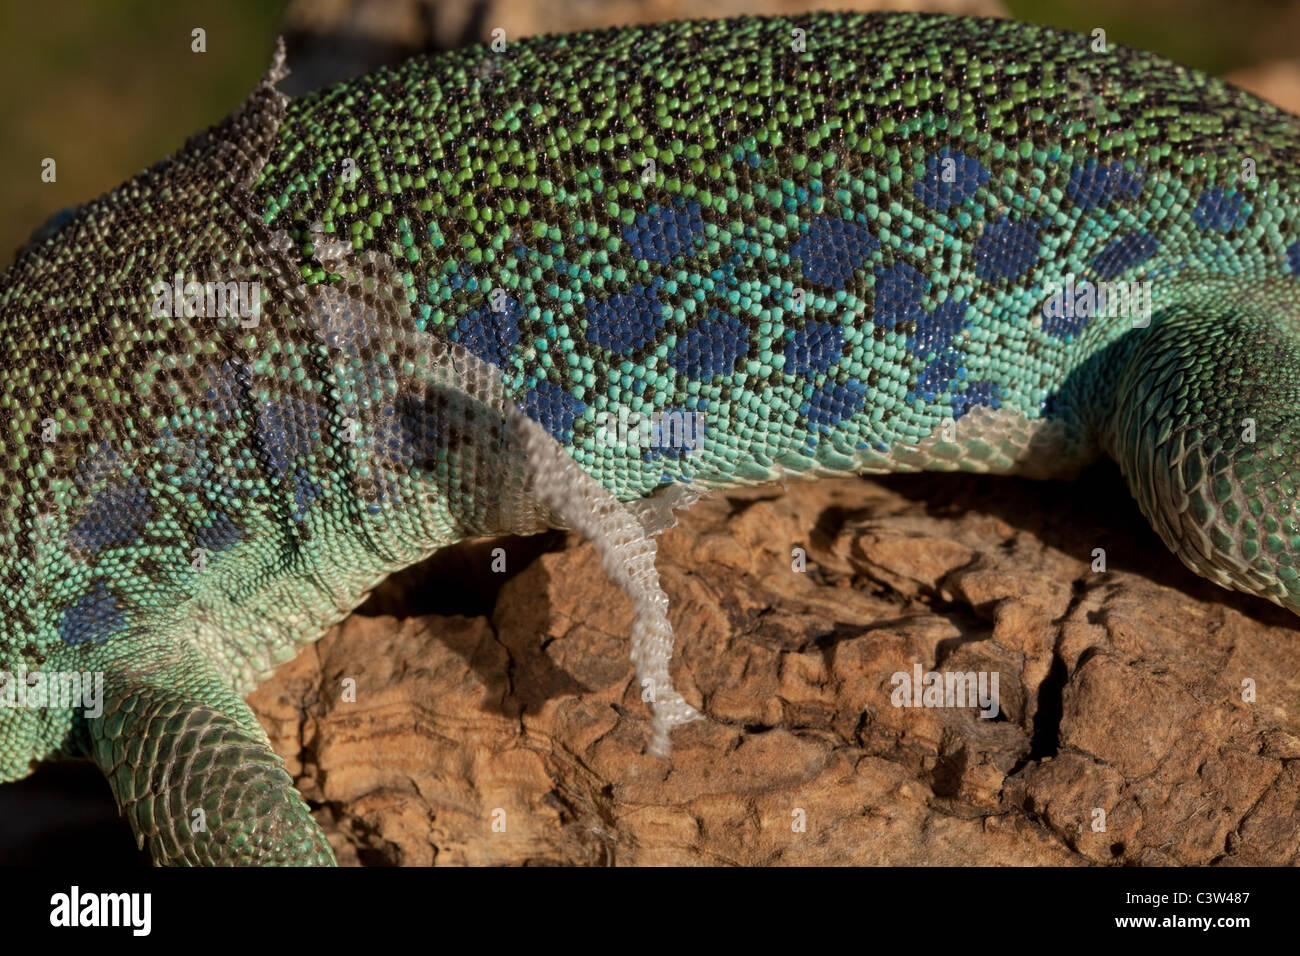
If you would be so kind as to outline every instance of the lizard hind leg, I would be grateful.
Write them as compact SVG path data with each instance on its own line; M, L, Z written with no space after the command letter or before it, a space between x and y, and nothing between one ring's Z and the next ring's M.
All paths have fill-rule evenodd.
M1104 428L1104 443L1118 462L1141 509L1161 538L1189 568L1223 586L1254 594L1300 613L1300 523L1295 510L1300 481L1297 457L1300 435L1296 412L1300 405L1300 333L1292 320L1295 285L1228 280L1200 283L1148 327L1131 335L1115 386L1114 404Z
M592 541L599 550L605 570L633 601L635 617L631 635L631 655L638 682L652 704L651 755L667 757L671 729L701 716L672 685L668 667L673 647L673 631L667 616L668 599L661 587L655 565L656 545L650 536L671 525L671 507L692 503L695 497L690 491L667 495L649 506L640 503L624 504L585 472L544 429L516 408L509 413L509 426L520 441L525 454L535 497L560 520Z
M154 865L334 865L333 852L247 704L224 683L209 660L192 651L159 666L122 666L104 673L103 715L89 719L90 754L108 779L121 812L128 818L140 846L148 844Z

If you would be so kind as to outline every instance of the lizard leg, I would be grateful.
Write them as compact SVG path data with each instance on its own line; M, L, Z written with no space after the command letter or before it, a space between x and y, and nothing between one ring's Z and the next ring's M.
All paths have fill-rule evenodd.
M104 676L103 714L89 720L90 754L108 778L120 811L128 818L140 846L147 842L155 865L333 865L334 855L248 705L223 682L209 661L192 652L161 667L109 669Z
M1207 282L1134 338L1116 385L1116 398L1104 440L1116 458L1141 509L1164 541L1189 568L1223 586L1257 595L1300 613L1300 524L1293 505L1300 487L1295 450L1300 441L1296 412L1300 402L1300 329L1293 320L1294 285Z

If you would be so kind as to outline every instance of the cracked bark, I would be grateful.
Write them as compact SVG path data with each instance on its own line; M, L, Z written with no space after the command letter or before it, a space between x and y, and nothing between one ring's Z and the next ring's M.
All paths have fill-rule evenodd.
M577 540L504 541L513 578L486 586L491 549L478 544L415 571L279 673L251 699L345 862L472 864L936 864L1283 864L1300 862L1300 677L1293 666L1296 619L1269 604L1218 589L1185 570L1147 528L1113 469L1100 466L1072 484L929 475L764 488L704 501L661 539L659 564L678 638L674 680L709 719L675 731L671 764L643 754L649 720L627 658L628 601L605 578L593 548ZM999 673L1001 714L989 721L970 708L894 708L891 675L929 669ZM461 617L429 614L438 592L462 596L477 587L482 598ZM339 701L339 677L357 678L357 703ZM809 554L806 574L790 569L795 546ZM1090 571L1096 547L1106 549L1108 572ZM1254 702L1242 699L1247 678L1257 687Z

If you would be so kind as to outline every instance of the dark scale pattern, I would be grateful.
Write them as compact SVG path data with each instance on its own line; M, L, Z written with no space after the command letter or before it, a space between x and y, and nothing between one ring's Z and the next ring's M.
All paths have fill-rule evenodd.
M37 658L65 668L154 666L149 701L123 689L115 709L145 727L160 714L200 714L231 741L259 734L237 695L356 603L383 573L465 535L532 528L502 410L516 405L545 429L588 476L626 502L678 480L714 487L786 476L932 467L1050 474L1103 449L1118 457L1146 513L1183 560L1217 581L1300 607L1300 526L1293 516L1300 234L1300 121L1220 82L1123 47L1095 53L1084 38L1009 22L915 15L820 15L693 22L519 41L499 56L478 48L416 60L286 104L269 77L230 119L35 239L0 281L0 390L9 427L0 437L0 668ZM70 714L34 719L0 714L0 780L25 774L34 758L85 747L88 735ZM187 281L258 283L260 316L151 314L153 284L179 274ZM1151 325L1135 328L1132 316L1043 312L1050 288L1071 280L1150 282ZM119 738L95 722L89 733L123 803L167 858L206 859L153 827ZM605 440L610 419L698 414L704 445L689 450ZM302 847L317 847L292 799L278 810ZM238 832L242 846L284 846L264 833ZM261 811L231 803L228 820L258 823ZM1257 442L1242 441L1243 418L1256 422Z
M419 326L462 343L503 371L510 393L595 476L623 497L637 497L668 479L722 483L805 468L809 451L822 469L853 469L857 451L923 441L944 421L986 404L1035 421L1072 371L1127 330L1128 322L1039 315L1045 284L1071 274L1097 280L1160 278L1173 270L1287 275L1294 210L1284 191L1294 161L1295 121L1226 86L1131 50L1094 54L1081 38L1014 24L918 17L820 15L803 19L723 21L527 41L479 72L479 51L415 62L303 100L290 108L284 139L298 145L271 156L260 185L268 222L303 237L313 221L355 248L391 254L404 275ZM672 468L596 441L601 416L706 407L713 426L707 448ZM841 349L808 362L797 343L809 327ZM492 289L509 291L508 313L487 311ZM335 173L349 157L366 173L350 183ZM1255 182L1240 182L1241 158L1261 170ZM795 27L809 32L806 52L791 49Z

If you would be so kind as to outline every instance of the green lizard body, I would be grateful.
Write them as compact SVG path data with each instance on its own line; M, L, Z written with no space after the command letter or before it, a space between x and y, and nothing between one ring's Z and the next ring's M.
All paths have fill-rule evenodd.
M792 20L748 18L551 37L417 60L287 103L268 78L232 118L32 242L0 282L3 402L0 671L104 672L105 714L88 717L75 707L0 708L0 780L19 778L49 756L93 756L158 862L326 862L332 855L240 696L357 605L381 577L465 536L573 526L594 537L637 606L637 675L656 687L654 745L663 750L668 728L696 716L666 679L670 639L648 536L698 491L790 477L929 469L1064 475L1103 452L1115 456L1154 527L1185 562L1209 578L1300 610L1300 526L1292 515L1299 332L1293 298L1300 264L1300 121L1233 88L1150 55L1014 22L924 16L819 14ZM246 314L231 310L189 283L247 283Z

